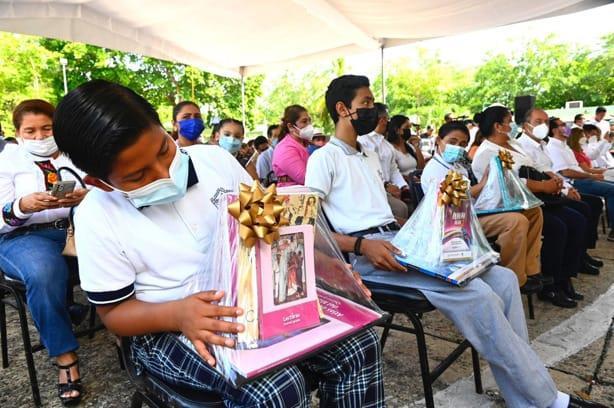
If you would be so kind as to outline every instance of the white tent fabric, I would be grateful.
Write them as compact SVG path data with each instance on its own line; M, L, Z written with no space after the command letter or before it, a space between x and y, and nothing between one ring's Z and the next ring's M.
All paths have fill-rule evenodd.
M0 30L80 42L190 64L211 72L229 76L247 75L298 64L303 65L326 59L409 43L422 40L573 12L610 3L606 0L411 0L180 0L0 0Z

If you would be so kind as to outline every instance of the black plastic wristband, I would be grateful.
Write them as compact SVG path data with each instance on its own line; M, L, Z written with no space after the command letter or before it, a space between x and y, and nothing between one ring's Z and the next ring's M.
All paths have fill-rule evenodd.
M363 237L358 237L355 242L354 247L354 254L357 256L362 256L362 254L360 250L361 244L363 240Z

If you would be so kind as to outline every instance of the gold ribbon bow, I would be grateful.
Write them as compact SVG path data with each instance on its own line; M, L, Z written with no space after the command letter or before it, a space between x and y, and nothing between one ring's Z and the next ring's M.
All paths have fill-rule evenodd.
M508 151L504 150L499 150L499 152L498 156L502 164L503 168L510 170L511 170L514 163L514 161L512 155Z
M462 200L467 199L468 182L458 173L454 171L450 171L440 186L439 206L451 204L459 208Z
M228 205L228 211L239 223L239 235L243 242L248 247L253 247L256 243L258 239L262 239L269 245L279 238L279 228L288 224L288 219L282 216L284 209L283 205L277 196L275 183L273 184L264 191L258 181L254 181L252 186L241 183L239 195L239 199Z

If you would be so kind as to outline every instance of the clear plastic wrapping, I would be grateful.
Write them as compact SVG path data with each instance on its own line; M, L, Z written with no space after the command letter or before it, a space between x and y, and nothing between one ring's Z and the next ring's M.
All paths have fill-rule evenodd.
M396 258L401 263L409 268L446 281L452 284L461 286L499 261L499 255L490 246L473 209L467 180L457 172L451 170L441 184L432 184L419 205L410 218L396 235L392 243L404 253Z
M210 346L217 361L216 368L234 387L282 366L306 358L314 353L372 325L382 318L382 312L366 295L347 264L319 207L319 200L316 194L304 189L275 190L274 186L262 194L256 193L262 200L250 203L246 195L226 194L219 202L218 224L211 263L195 278L188 294L205 290L224 290L225 294L220 305L242 307L244 314L235 319L226 319L244 324L246 330L236 335L222 334L236 340L236 347ZM236 217L229 213L228 207L238 208L237 201L241 201L242 216ZM261 187L251 186L252 192ZM242 186L242 194L249 186ZM255 235L261 238L250 240ZM269 218L265 219L267 210Z
M520 179L511 168L513 162L511 156L507 151L501 150L498 155L493 156L490 161L487 182L475 202L474 207L478 215L492 214L506 212L525 210L541 206L544 203L532 193Z

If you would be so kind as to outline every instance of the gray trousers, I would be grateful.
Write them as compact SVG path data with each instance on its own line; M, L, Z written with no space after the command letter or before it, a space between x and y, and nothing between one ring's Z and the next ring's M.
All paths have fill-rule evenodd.
M513 408L524 408L528 407L545 408L551 406L557 397L557 389L548 371L530 346L522 302L517 279L513 271L496 265L461 288L417 272L400 273L378 270L364 257L353 257L352 262L354 269L358 271L365 282L378 282L419 289L438 310L451 320L462 334L489 364L496 381L508 407ZM364 238L374 239L392 240L395 232L369 235Z

